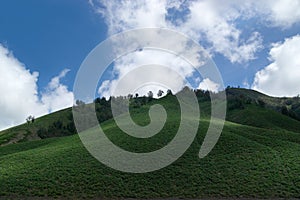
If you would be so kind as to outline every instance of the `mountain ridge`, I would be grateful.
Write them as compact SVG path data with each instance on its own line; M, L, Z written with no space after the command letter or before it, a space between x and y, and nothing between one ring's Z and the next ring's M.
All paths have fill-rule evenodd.
M228 88L222 92L226 92L227 100L227 113L226 120L247 125L261 127L275 125L274 123L280 122L281 117L286 124L290 124L298 130L300 130L298 121L300 120L300 97L272 97L251 89L237 88ZM67 135L75 134L76 130L73 121L72 108L67 108L62 110L37 118L34 123L24 124L1 131L0 132L0 144L1 146L19 142L35 140L52 137L66 136ZM94 100L95 105L84 105L92 107L96 105L96 111L99 121L102 122L112 118L112 114L110 110L110 100L107 100L98 98ZM201 110L204 110L201 116L206 116L210 114L208 102L210 100L206 91L199 90L195 90ZM142 106L146 104L149 99L146 97L138 97L139 101L134 101L132 104L133 109L141 109ZM259 124L257 119L250 119L251 115L255 118L255 112L262 113L269 119L267 120L261 120ZM276 122L268 115L268 112L273 113L272 116L277 118ZM52 134L46 132L49 128L53 129ZM282 114L288 117L287 118L280 115ZM285 128L290 129L290 127L285 126ZM257 116L261 118L263 116L259 115ZM156 98L155 101L160 102ZM288 118L292 118L293 120L289 120ZM218 94L210 94L212 95L219 95ZM164 96L160 101L165 98Z
M198 132L192 144L182 156L169 166L153 172L138 174L121 172L104 165L93 157L84 146L78 134L66 135L51 135L53 132L48 132L50 137L32 141L22 141L0 147L0 197L7 199L28 199L38 197L42 198L69 199L119 199L130 198L134 199L145 198L149 199L180 198L190 199L249 198L298 198L300 193L300 179L299 175L300 167L300 122L268 106L268 98L263 104L253 97L257 93L252 93L248 96L239 96L247 90L229 89L227 118L221 135L216 145L206 157L199 159L199 150L208 129L210 118L210 102L207 91L197 91L201 115ZM112 118L105 120L106 115L99 115L101 126L108 138L116 145L125 150L138 153L149 152L160 149L171 142L177 132L180 120L180 111L178 102L175 96L171 95L157 100L144 98L132 99L130 110L132 119L139 125L146 125L151 121L148 114L150 106L157 103L161 104L166 110L168 117L164 127L158 134L147 139L131 137L123 132ZM11 132L31 129L37 132L39 127L44 128L56 124L53 128L66 127L72 119L71 114L71 108L34 120L35 122L10 129ZM96 110L106 111L108 102L97 98ZM87 105L81 105L87 109L94 108ZM85 131L91 132L97 129L93 128ZM294 99L291 105L299 103ZM58 118L63 123L56 123Z

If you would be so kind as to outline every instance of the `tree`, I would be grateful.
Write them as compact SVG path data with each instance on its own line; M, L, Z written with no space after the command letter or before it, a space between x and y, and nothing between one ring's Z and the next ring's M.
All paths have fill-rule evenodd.
M160 90L159 90L157 94L158 97L161 97L163 95L164 91Z
M261 99L258 99L257 101L259 106L263 107L264 108L266 103Z
M282 106L281 108L281 112L283 115L287 115L288 117L289 113L289 112L286 106Z
M148 96L151 100L153 97L153 92L151 91L148 92Z
M84 102L80 100L76 100L76 105L79 106L84 106L86 104Z
M32 123L34 123L35 119L35 117L30 115L30 117L29 115L26 119L27 124Z
M32 123L34 123L35 119L34 115L33 117L32 115L31 122Z
M234 98L229 100L228 103L228 110L240 109L244 109L245 107L241 98L240 97L236 97Z
M28 116L26 119L27 124L29 124L31 120L31 116Z
M135 98L138 98L139 94L137 92L135 95Z
M128 94L127 98L130 99L134 98L133 97L133 94Z
M167 91L167 95L173 95L171 89L168 89Z
M99 97L95 99L94 102L95 103L101 104L100 103L101 99Z
M48 130L45 128L43 127L37 130L37 135L42 139L49 137L48 136Z

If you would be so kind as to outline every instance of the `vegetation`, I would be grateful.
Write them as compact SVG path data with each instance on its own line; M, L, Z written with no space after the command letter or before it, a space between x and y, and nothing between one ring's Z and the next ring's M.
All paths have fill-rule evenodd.
M228 101L228 111L227 120L220 139L215 147L209 155L203 159L199 159L198 153L209 124L210 110L210 94L206 91L196 90L201 112L201 119L198 133L193 143L184 155L171 165L163 169L154 172L142 174L133 174L120 172L107 167L92 157L84 147L77 135L50 138L36 141L25 141L0 147L0 197L22 199L26 197L48 197L74 199L109 198L190 198L224 197L229 198L239 197L262 198L298 198L300 193L300 179L299 175L300 165L300 122L288 114L292 110L298 117L299 99L274 98L249 90L231 88L226 90ZM149 152L165 146L176 134L180 119L180 110L176 97L169 92L164 98L150 100L146 97L130 96L130 111L133 119L137 124L146 125L150 122L148 114L150 106L159 103L165 107L168 115L167 121L161 132L151 138L145 139L134 138L122 132L111 117L110 100L96 99L94 107L84 104L79 104L87 110L92 109L97 109L97 116L106 135L117 145L127 150L135 152ZM36 119L34 123L26 124L10 129L0 133L0 142L9 140L19 134L30 135L34 130L42 138L66 135L72 132L72 128L68 126L72 120L71 110L67 109L56 113ZM259 100L265 102L263 107ZM95 131L95 128L86 131Z
M240 117L239 113L248 112L247 110L250 106L252 111L258 107L269 109L265 112L271 112L275 111L295 120L300 121L300 97L286 98L287 97L281 98L270 97L255 91L239 88L233 88L227 87L226 91L227 101L227 120L235 122L242 123L249 125L253 124L251 120L245 120L250 117L248 115L245 119ZM64 136L76 134L75 126L73 120L72 109L70 108L36 119L32 116L30 116L26 119L27 124L22 125L0 132L0 145L5 145L22 141L28 141L54 137ZM112 100L121 102L125 99L129 100L131 109L139 109L149 103L153 100L153 92L149 90L147 98L146 96L139 97L138 94L130 94L126 97L112 97L107 100L104 98L97 98L94 100L94 104L85 104L83 101L77 100L76 105L86 111L85 121L80 122L86 124L87 124L91 121L89 113L96 111L97 118L100 123L112 118L111 105ZM210 114L210 96L213 95L219 96L219 93L215 94L208 91L199 90L195 90L201 109L201 116L205 116L209 118ZM172 91L168 90L164 98L173 96ZM162 97L164 91L160 90L157 93L158 97ZM267 120L262 120L260 127L264 127L263 122ZM258 112L264 110L258 108ZM257 114L252 113L252 117ZM268 119L267 124L272 119ZM285 125L286 127L290 125Z

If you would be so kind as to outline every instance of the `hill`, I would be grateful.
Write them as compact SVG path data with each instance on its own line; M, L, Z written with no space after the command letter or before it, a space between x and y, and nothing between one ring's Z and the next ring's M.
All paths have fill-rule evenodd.
M41 117L36 119L34 123L27 124L23 124L6 130L0 132L0 145L6 145L8 144L21 142L41 139L42 138L38 136L37 131L42 128L52 126L55 122L60 121L65 125L69 124L72 120L72 110L73 109L69 108Z
M154 172L141 174L135 174L120 172L107 167L92 157L84 147L77 135L50 138L34 141L25 141L0 147L0 197L18 199L26 197L64 198L68 199L113 198L216 198L224 197L229 198L239 197L258 198L298 198L300 193L300 179L298 175L300 168L300 122L289 116L283 114L275 109L277 105L282 105L286 100L269 97L256 92L242 89L228 89L228 111L227 120L220 139L215 147L207 157L199 159L198 155L200 147L209 124L209 101L203 91L197 94L202 116L197 136L186 153L170 166ZM131 114L136 123L143 125L149 124L148 110L151 105L159 103L165 107L169 116L165 126L160 133L148 139L140 139L131 137L123 133L112 119L103 120L101 125L109 139L124 149L135 152L147 152L163 147L173 138L177 131L180 118L178 103L174 96L170 95L162 99L149 101L140 99L133 102L131 109ZM34 124L25 124L2 132L1 136L23 130L32 130L37 132L39 128L50 126L60 118L65 128L70 122L70 108L38 119ZM98 99L98 110L107 108L106 104ZM292 98L292 106L298 103ZM266 103L262 106L258 99L262 100ZM147 103L139 105L143 100ZM93 132L94 128L86 131ZM104 119L102 115L99 119Z
M240 88L227 88L226 91L228 101L240 101L246 104L255 104L260 106L261 107L273 110L280 113L297 120L300 120L300 98L299 96L295 97L272 97L253 90Z
M227 100L227 113L226 120L229 121L252 126L264 128L275 128L273 127L295 131L300 130L298 121L300 121L300 98L298 97L289 98L285 97L281 98L275 97L271 97L253 90L238 88L228 88L223 92L226 92ZM55 137L71 135L76 133L75 127L73 122L72 109L68 108L36 119L34 123L20 125L0 132L0 146L26 141L38 140L41 139ZM93 102L96 104L84 105L89 109L95 109L100 123L112 118L110 100L107 100L98 98ZM204 91L199 90L195 92L198 98L202 117L210 118L210 102L209 93ZM140 97L132 101L131 108L135 112L140 112L139 110L146 112L147 106L145 106L149 100L147 97ZM169 94L169 97L160 99L160 101L169 101L171 96ZM211 94L215 96L219 94Z

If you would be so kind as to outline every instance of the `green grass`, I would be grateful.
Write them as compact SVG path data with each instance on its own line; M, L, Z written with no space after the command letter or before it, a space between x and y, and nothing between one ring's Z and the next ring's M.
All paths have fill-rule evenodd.
M253 105L247 105L245 109L239 110L238 109L231 111L227 113L227 120L242 124L258 127L269 129L272 129L277 130L275 129L287 130L291 131L298 132L300 133L300 122L296 120L281 114L275 111L264 108L261 108L257 106Z
M14 143L21 142L29 140L34 140L41 139L36 135L37 130L41 128L48 127L54 122L58 120L60 120L65 124L66 124L70 121L69 119L71 114L71 108L66 108L68 109L61 110L57 112L51 113L53 114L42 116L44 117L37 118L33 124L26 124L26 123L0 132L0 146L6 144L11 141L15 139L16 141L12 142Z
M73 199L112 198L214 198L222 197L229 198L238 197L261 198L300 198L300 122L274 111L250 104L243 109L235 109L228 112L227 120L220 138L214 149L204 159L199 159L198 154L209 124L209 117L210 107L208 102L200 102L201 117L198 134L185 154L168 167L152 172L141 174L134 174L117 171L104 165L91 156L81 142L78 135L32 141L27 141L0 147L0 197L22 199L26 197L47 197ZM161 132L154 136L147 139L141 139L132 137L123 133L112 119L104 122L101 125L105 133L112 142L126 150L136 152L149 152L160 148L168 144L176 134L180 119L180 111L176 100L173 96L156 100L139 108L131 108L132 119L139 125L147 125L150 121L148 114L149 106L158 103L162 104L166 109L168 116L167 122ZM46 126L58 118L67 119L66 115L70 112L66 110L36 120L38 126ZM23 125L1 133L0 141L5 141L14 136L16 130L20 130L27 134L26 130L34 127ZM95 128L87 131L93 132Z
M0 145L3 144L4 144L8 142L17 135L17 132L12 132L6 131L8 132L4 132L3 134L0 134Z
M257 91L240 88L231 88L226 91L229 105L234 98L241 98L244 100L251 100L250 109L248 104L244 106L248 109L242 110L236 109L228 110L227 120L248 125L249 125L267 128L280 128L294 131L298 131L300 126L297 120L288 120L292 117L286 117L282 120L282 116L280 113L281 106L286 106L290 112L300 117L300 98L296 97L292 98L283 98L271 97L258 92ZM0 146L6 145L11 143L15 143L40 139L37 133L39 129L49 129L53 124L59 120L66 127L72 120L72 108L68 108L39 118L32 124L23 124L0 132ZM202 118L209 118L210 114L210 102L205 98L198 96L200 108ZM101 122L111 118L107 111L111 109L108 104L102 105L96 105L97 115L101 114L102 118ZM168 97L160 99L159 103L165 102L172 109L177 109L176 98L173 96L169 95ZM135 114L140 113L145 113L151 103L147 105L143 105L142 107L132 109ZM264 100L266 109L262 109L256 105L258 100ZM146 118L142 117L142 125L147 123ZM64 134L57 131L57 135L67 135L72 133ZM156 103L155 99L152 103ZM262 117L261 114L266 117L267 118ZM276 119L274 119L273 114L274 114ZM142 98L138 100L141 102Z
M240 97L247 99L251 99L253 103L254 102L258 102L258 100L262 100L265 104L265 107L280 112L282 107L284 106L288 108L288 110L292 111L297 117L298 115L298 120L300 117L300 100L299 96L297 97L272 97L256 91L254 90L247 89L241 88L231 88L227 90L227 98L231 98Z
M186 153L173 164L163 169L154 172L142 174L133 174L120 172L107 167L92 157L83 146L77 135L59 138L55 138L10 145L0 148L0 196L12 196L21 198L25 196L60 197L75 199L103 197L112 198L126 197L131 198L165 198L169 197L190 198L215 197L287 197L299 197L300 191L300 178L298 174L300 167L300 138L298 134L290 131L272 130L254 127L227 122L219 141L211 153L203 159L198 158L199 149L208 125L207 119L200 122L199 132L193 143ZM176 130L177 119L174 115L168 122L170 127L148 140L144 139L131 140L132 138L121 133L112 120L103 123L103 128L108 136L112 141L126 149L138 152L142 151L150 151L165 145L164 138L172 139ZM141 116L146 114L142 112L133 116L141 121Z

